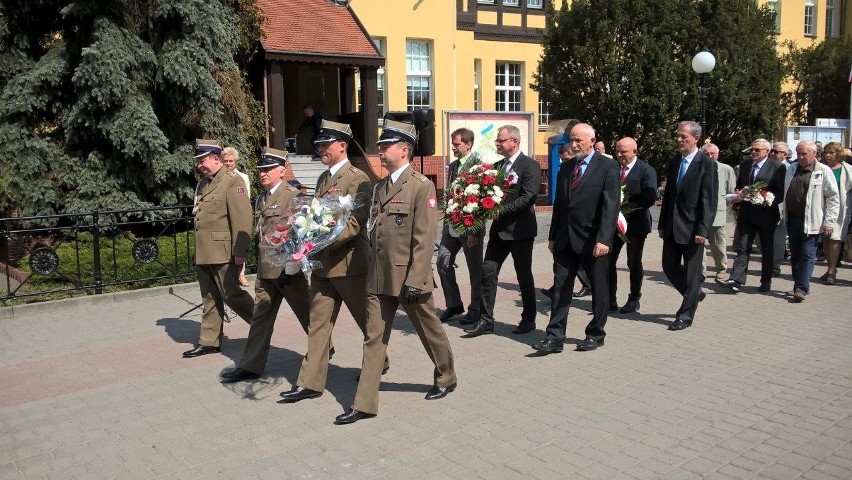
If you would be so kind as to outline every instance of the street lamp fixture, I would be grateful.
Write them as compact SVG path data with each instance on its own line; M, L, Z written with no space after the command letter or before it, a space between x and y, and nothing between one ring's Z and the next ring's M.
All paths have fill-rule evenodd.
M702 130L700 142L702 145L706 134L706 101L710 88L707 84L707 75L714 69L716 62L715 56L707 51L701 51L694 56L692 60L692 68L699 76L699 88L701 103L700 123Z

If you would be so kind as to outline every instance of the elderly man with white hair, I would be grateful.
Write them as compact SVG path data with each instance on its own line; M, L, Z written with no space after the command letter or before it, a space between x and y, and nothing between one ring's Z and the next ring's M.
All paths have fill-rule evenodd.
M784 200L784 179L785 169L777 162L768 158L772 146L767 140L760 138L752 142L749 160L745 160L740 164L737 185L738 195L734 196L733 203L741 203L736 225L740 232L739 244L729 280L720 283L736 294L746 282L750 251L756 236L759 236L761 243L764 247L761 252L762 263L759 292L770 292L774 261L774 251L773 246L775 229L780 217L779 205ZM766 193L766 201L753 201L759 185L761 193Z
M718 200L716 214L710 230L710 234L708 238L709 249L713 258L716 271L715 278L721 281L728 280L727 265L727 255L726 250L728 239L726 234L727 212L727 196L734 192L736 184L736 173L732 167L724 163L718 161L720 151L717 145L708 142L700 150L716 163L718 179ZM705 259L705 278L706 276L706 257Z

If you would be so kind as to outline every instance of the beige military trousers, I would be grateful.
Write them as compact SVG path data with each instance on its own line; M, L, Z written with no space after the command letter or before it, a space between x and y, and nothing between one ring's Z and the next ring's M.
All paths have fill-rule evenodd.
M427 353L435 366L433 376L433 384L440 387L449 386L457 382L453 356L447 335L435 311L432 294L421 294L418 304L408 304L393 296L368 294L367 305L367 331L364 346L361 375L353 405L354 410L370 414L377 414L379 390L383 365L396 311L400 305L411 321Z
M225 303L239 316L247 322L251 322L253 307L253 300L249 293L240 288L238 281L238 276L242 266L231 262L224 264L202 265L196 266L203 307L199 344L201 345L219 347L223 331L224 305Z

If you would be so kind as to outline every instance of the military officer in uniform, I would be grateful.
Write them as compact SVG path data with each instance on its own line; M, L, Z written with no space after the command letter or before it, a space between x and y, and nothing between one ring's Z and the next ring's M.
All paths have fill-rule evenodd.
M253 301L249 293L240 288L237 279L248 254L251 225L251 207L245 183L237 174L226 169L221 159L222 149L215 140L196 140L196 167L203 177L197 186L194 211L195 219L195 260L203 306L203 310L199 340L192 349L182 353L185 359L220 351L223 328L224 304L226 303L244 320L251 321Z
M264 148L257 165L261 185L264 190L257 198L255 208L258 214L259 264L255 288L255 298L250 330L243 355L236 369L223 374L221 378L222 383L230 383L259 378L266 365L274 325L282 300L286 300L305 332L308 331L310 307L309 300L309 287L305 275L300 271L292 275L284 273L281 266L276 265L268 260L269 251L278 248L262 238L282 220L293 200L301 193L284 180L287 152L270 148Z
M391 173L374 187L367 226L372 250L367 277L367 331L364 347L362 370L353 406L345 413L336 417L335 424L347 424L377 415L379 388L383 364L395 314L400 304L409 317L428 355L435 365L433 384L425 399L441 399L457 387L453 356L447 336L436 313L432 296L434 284L432 268L432 253L437 232L438 215L434 184L409 166L417 136L414 125L385 119L384 129L378 142L381 163Z
M315 258L322 265L312 271L311 290L311 315L309 333L308 352L303 360L296 386L290 391L281 393L281 403L293 403L301 400L319 397L325 388L328 370L328 354L332 332L342 303L345 303L361 331L366 335L366 280L370 251L366 230L371 190L369 179L365 173L350 163L347 154L348 145L351 141L351 130L350 125L323 120L321 131L315 140L321 160L329 169L321 174L317 182L315 198L351 196L355 203L355 208L343 231L334 243L317 252ZM389 368L386 363L383 372Z

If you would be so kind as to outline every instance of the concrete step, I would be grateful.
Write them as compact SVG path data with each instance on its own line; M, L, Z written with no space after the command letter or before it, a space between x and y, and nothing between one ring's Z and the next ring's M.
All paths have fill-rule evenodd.
M307 194L313 194L316 188L316 183L320 175L328 168L321 162L319 158L308 155L291 155L288 157L291 169L296 178L307 190Z

